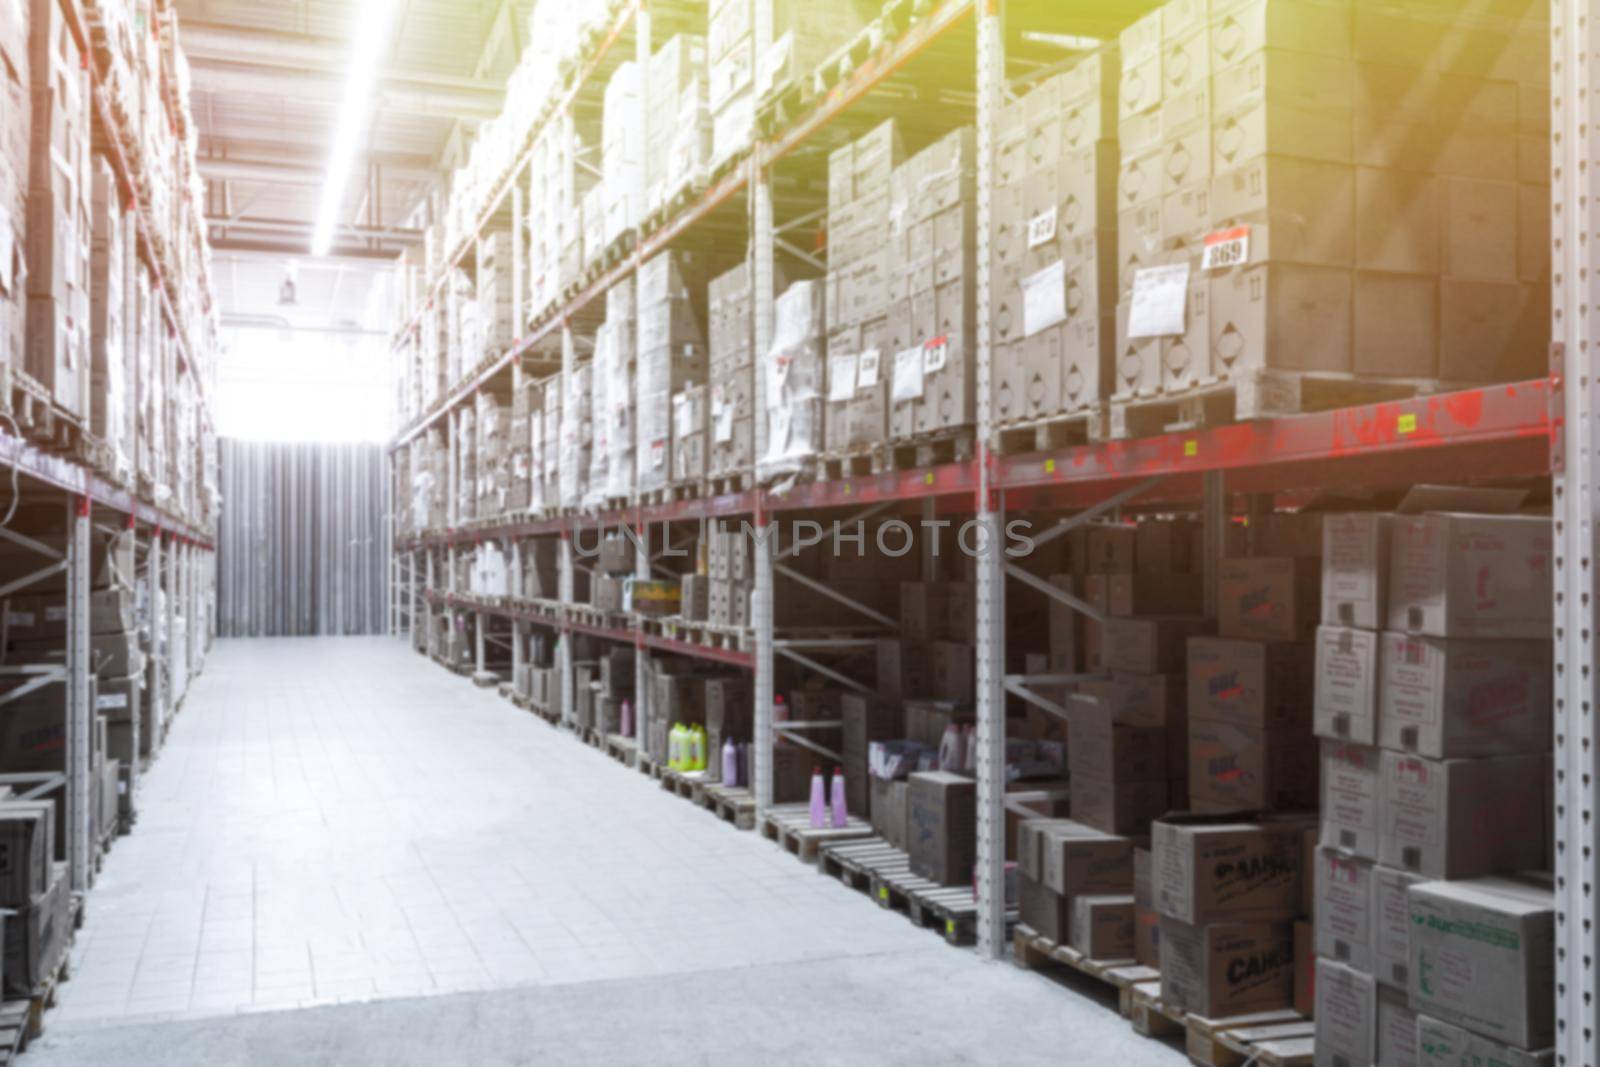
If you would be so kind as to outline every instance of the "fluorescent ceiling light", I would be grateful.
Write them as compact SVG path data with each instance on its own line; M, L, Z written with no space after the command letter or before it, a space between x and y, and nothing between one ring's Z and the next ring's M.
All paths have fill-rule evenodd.
M381 56L385 47L397 0L360 0L351 29L353 41L349 67L330 153L320 209L312 246L312 255L325 256L330 252L357 147L366 127L372 90Z

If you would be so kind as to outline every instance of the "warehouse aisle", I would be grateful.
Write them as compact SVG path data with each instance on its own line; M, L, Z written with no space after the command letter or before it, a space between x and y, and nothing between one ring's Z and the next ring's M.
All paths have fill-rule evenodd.
M410 1062L522 1062L545 1055L610 1062L814 1058L823 1044L829 1060L1182 1063L1179 1053L1135 1036L1116 1014L1010 965L985 965L815 872L752 833L739 833L548 725L383 638L220 642L143 787L138 827L109 856L75 949L75 971L29 1063Z

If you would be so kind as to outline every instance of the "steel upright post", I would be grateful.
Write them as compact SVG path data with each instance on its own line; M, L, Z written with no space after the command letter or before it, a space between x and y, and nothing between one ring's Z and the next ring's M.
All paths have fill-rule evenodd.
M981 0L977 28L977 106L976 283L978 450L979 464L978 519L982 534L977 577L977 760L978 953L985 958L999 959L1005 951L1004 827L1005 715L1004 668L1005 564L1003 501L992 482L992 290L990 244L994 157L994 134L1004 75L1003 35L999 0Z
M67 790L66 819L70 883L75 891L87 890L91 865L92 827L91 788L91 745L94 715L91 707L89 597L91 580L90 501L88 497L68 498L67 604L66 699L65 703L67 752L66 769Z
M1600 161L1600 143L1594 99L1600 83L1600 12L1593 0L1557 0L1553 7L1551 86L1553 347L1551 372L1559 405L1552 452L1554 511L1554 605L1556 968L1556 1061L1559 1067L1600 1067L1600 1016L1596 1008L1600 959L1600 849L1595 848L1596 791L1600 786L1600 734L1595 723L1600 697L1594 641L1600 634L1596 511L1600 509L1600 467L1593 421L1600 412L1595 345L1600 339L1600 307L1594 299L1594 279L1600 263L1600 202L1595 197L1594 172Z

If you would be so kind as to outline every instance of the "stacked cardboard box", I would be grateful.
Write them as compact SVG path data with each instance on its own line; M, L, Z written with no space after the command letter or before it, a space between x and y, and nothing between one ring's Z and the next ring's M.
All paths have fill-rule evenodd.
M724 748L731 740L736 747L749 745L753 734L753 680L747 675L740 674L708 679L705 684L705 696L708 765L707 778L711 781L723 782L722 759Z
M1418 973L1419 954L1434 973L1444 951L1457 960L1465 950L1448 933L1452 923L1425 919L1453 907L1486 929L1496 921L1538 921L1540 902L1505 905L1498 890L1483 894L1478 883L1430 882L1426 879L1469 879L1547 865L1546 799L1550 769L1550 616L1546 598L1520 595L1549 581L1551 537L1549 519L1503 515L1354 513L1328 516L1324 524L1323 624L1318 632L1315 725L1322 740L1322 847L1317 858L1318 1057L1418 1057L1414 1012L1446 1016L1494 1041L1505 1042L1501 1010L1437 995L1444 983ZM1525 981L1529 960L1507 958L1506 982ZM1507 999L1505 986L1496 995L1527 1017L1541 1009L1528 998ZM1543 1048L1549 1035L1519 1033L1523 1048Z
M765 362L766 396L759 398L768 427L766 453L758 458L757 475L762 480L796 474L807 468L823 445L825 382L824 284L815 280L795 282L775 301L772 345L769 352L758 354Z
M509 410L497 397L487 392L479 392L475 399L475 438L473 448L476 469L475 514L482 519L503 514L509 506L511 491L511 456L513 448Z
M1117 82L1121 61L1115 45L1107 45L1002 109L998 117L991 268L995 306L995 381L992 402L995 421L1003 424L1073 412L1089 407L1109 393L1115 340L1117 184Z
M584 243L584 221L590 193L597 181L591 169L580 164L581 146L572 117L564 113L551 117L539 133L533 148L528 199L528 235L529 311L534 318L554 304L565 290L579 279L585 266Z
M475 407L463 406L458 415L455 434L455 456L454 519L456 523L471 521L477 517L478 490L476 452L477 444L477 413Z
M131 227L121 208L121 196L114 173L103 159L97 159L93 171L92 213L93 235L90 266L91 330L91 428L109 448L108 473L125 482L131 474L134 453L132 407L128 394L127 342L130 271L128 258L136 258Z
M891 184L891 232L888 250L889 339L893 365L884 369L889 380L889 437L894 440L912 440L969 426L975 421L975 159L974 131L966 126L942 138L896 168Z
M1020 921L1051 941L1069 945L1100 962L1135 958L1135 840L1126 837L1105 833L1076 821L1064 819L1029 819L1019 823L1016 846Z
M645 157L644 130L640 121L643 105L639 97L644 88L639 65L631 60L620 64L607 83L604 95L602 126L602 182L596 187L601 191L603 218L602 231L604 244L608 247L640 224L645 211Z
M544 391L542 385L527 378L519 368L514 375L511 410L508 428L507 454L509 459L507 510L521 511L535 506L535 465L537 454L542 451L542 407Z
M904 303L903 289L898 300L891 300L891 276L904 269L905 236L894 239L892 182L904 153L897 125L890 119L856 141L835 150L829 157L828 215L827 334L828 384L824 447L837 454L882 444L887 438L891 356L904 342L893 331L909 332L909 323L890 324L890 307Z
M486 231L477 240L476 281L477 310L480 322L482 358L496 358L509 349L519 333L519 324L514 321L514 279L511 232L507 231Z
M749 626L750 598L753 588L752 546L742 530L715 523L709 530L706 541L706 554L708 575L707 622L715 626L742 628Z
M1153 824L1151 878L1155 909L1160 914L1159 953L1163 1002L1172 1008L1214 1018L1287 1008L1292 1003L1295 971L1293 921L1303 911L1304 843L1312 818L1278 817L1253 820L1199 816L1171 816Z
M544 382L542 463L538 472L543 484L543 507L550 508L567 506L567 480L570 476L575 483L575 472L569 472L564 464L567 460L567 433L569 426L565 413L564 397L568 394L565 378L558 374ZM571 463L587 468L587 455L578 455L575 447ZM574 483L573 489L574 503L582 497ZM583 408L587 410L587 394L583 392ZM572 425L573 434L576 440L577 428Z
M1256 378L1266 370L1351 372L1363 376L1503 382L1543 373L1548 335L1548 63L1544 9L1533 5L1482 12L1267 0L1221 5L1177 0L1131 26L1121 37L1123 76L1120 93L1118 396L1177 391L1216 378ZM1145 323L1130 330L1131 299L1140 270L1166 266L1189 271L1172 291L1184 297L1182 328Z
M707 103L712 125L711 166L717 168L739 155L749 146L755 123L755 93L754 82L756 45L754 39L754 0L712 0L709 11L707 49Z
M0 362L9 367L24 367L26 358L26 338L27 196L30 179L31 109L29 93L31 89L28 5L16 4L0 20L0 111L6 116L0 120Z
M750 274L747 265L741 265L711 280L708 291L709 395L709 434L708 477L721 479L750 472L754 466L754 363Z
M634 316L635 280L629 277L607 291L607 316L596 335L590 387L593 447L589 457L588 486L583 502L593 508L631 496L635 482L635 457L636 431L634 403L636 336Z
M695 433L697 424L686 402L676 400L688 389L706 386L708 368L707 353L696 297L705 289L700 261L686 254L664 253L644 264L639 271L639 350L636 392L638 409L637 486L642 493L663 489L673 479L679 419L675 416L682 410L684 436Z
M698 187L705 179L712 148L712 126L707 96L707 43L703 35L679 34L667 41L651 58L647 99L646 210L652 212L670 204L681 192Z
M25 369L65 411L82 419L90 415L90 305L91 183L89 82L87 63L59 5L31 0L28 73L32 106L27 197L27 351Z

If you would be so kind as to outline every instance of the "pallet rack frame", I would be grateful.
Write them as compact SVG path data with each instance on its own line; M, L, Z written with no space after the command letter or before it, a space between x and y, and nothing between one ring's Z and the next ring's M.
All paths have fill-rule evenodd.
M1568 1067L1600 1067L1594 1009L1600 938L1595 893L1600 877L1593 818L1600 753L1592 712L1600 696L1592 641L1600 625L1595 569L1600 477L1592 426L1600 405L1590 347L1600 320L1584 289L1600 264L1591 234L1600 227L1600 213L1587 180L1598 151L1590 104L1600 85L1600 12L1593 0L1555 0L1552 10L1553 213L1555 350L1550 378L1283 418L1014 456L993 454L988 413L990 287L986 240L995 115L1005 90L1003 0L948 0L930 7L908 31L813 109L767 141L754 134L748 157L658 231L642 235L634 254L549 313L510 351L476 372L392 442L396 450L451 413L486 383L559 330L567 375L575 363L570 316L742 188L748 193L755 351L766 351L772 330L774 230L771 176L772 165L931 41L970 15L976 23L978 194L978 456L970 462L799 485L779 495L760 489L705 499L629 508L593 516L518 517L395 539L406 560L396 614L414 643L426 600L525 625L553 626L560 635L563 718L572 721L571 664L564 637L583 632L636 647L640 732L649 718L642 654L654 650L751 667L755 682L754 792L760 818L770 807L774 655L783 651L773 632L775 557L765 533L778 516L805 511L966 501L995 544L1008 508L1076 510L1075 523L1129 502L1200 502L1208 560L1218 557L1228 496L1322 487L1553 476L1556 508L1556 821L1558 868L1558 1063ZM574 532L588 526L634 526L732 517L751 521L756 537L751 653L712 649L576 619L570 611ZM977 632L979 785L978 952L993 959L1006 952L1002 882L1004 711L1008 693L1029 700L1028 679L1004 676L1005 584L1021 575L992 553L978 569ZM488 537L514 543L536 536L560 536L560 606L539 613L435 592L435 551L453 564L456 547ZM639 55L648 55L649 2L626 4L603 48L637 18ZM772 28L757 4L756 42L769 40ZM1214 566L1205 578L1208 611L1215 607ZM756 455L765 453L765 424L755 419ZM415 318L402 327L397 341L417 327Z

